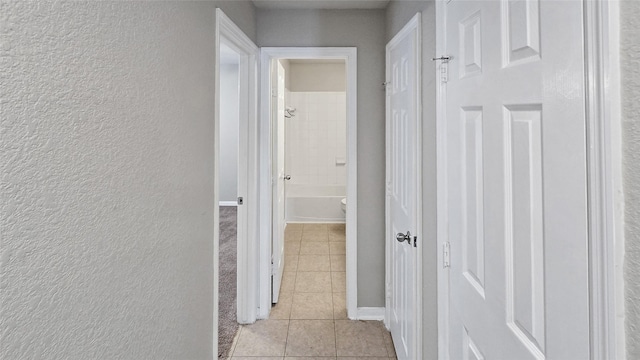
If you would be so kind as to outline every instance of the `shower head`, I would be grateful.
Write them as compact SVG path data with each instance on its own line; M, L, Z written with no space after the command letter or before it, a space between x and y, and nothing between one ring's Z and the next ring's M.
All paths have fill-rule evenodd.
M295 116L295 114L296 108L290 107L292 106L287 106L285 109L285 117L287 118L291 118Z

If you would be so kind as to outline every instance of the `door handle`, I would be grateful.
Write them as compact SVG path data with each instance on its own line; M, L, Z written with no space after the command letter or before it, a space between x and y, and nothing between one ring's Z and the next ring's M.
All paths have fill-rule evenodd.
M399 232L396 236L396 240L401 243L405 241L410 245L411 243L411 236L410 231L406 231L408 232L406 234L400 233Z
M291 178L291 176L289 175L285 175L284 178L284 180L290 180Z

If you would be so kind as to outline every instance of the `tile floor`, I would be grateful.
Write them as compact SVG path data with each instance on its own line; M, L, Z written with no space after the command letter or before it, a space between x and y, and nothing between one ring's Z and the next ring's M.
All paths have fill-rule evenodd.
M269 319L259 321L254 324L241 326L230 352L231 360L249 359L253 360L264 359L396 359L390 334L379 321L356 321L348 320L346 315L345 250L345 224L288 224L285 234L285 266L279 301L273 308Z

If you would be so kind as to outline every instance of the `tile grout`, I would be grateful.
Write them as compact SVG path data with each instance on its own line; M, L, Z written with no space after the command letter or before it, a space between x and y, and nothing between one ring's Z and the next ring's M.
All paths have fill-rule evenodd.
M281 359L287 359L287 351L291 345L290 341L292 323L294 320L301 323L312 321L332 321L334 346L332 351L333 355L329 358L338 358L338 342L337 325L339 321L350 321L347 319L338 319L336 312L336 296L346 296L346 289L337 289L342 291L334 291L335 280L332 273L343 273L346 271L334 271L334 267L332 261L332 257L338 260L335 262L346 261L346 254L335 254L331 253L331 246L332 239L329 235L329 228L327 225L323 231L327 233L327 240L323 240L318 243L327 243L329 250L329 254L301 254L303 232L304 234L304 226L300 236L300 240L296 241L298 244L298 252L293 254L285 251L285 255L292 255L297 256L298 263L295 266L295 271L287 271L295 274L290 276L294 277L293 289L289 292L291 296L291 301L288 316L283 319L287 321L286 333L284 340L284 352ZM330 289L328 293L331 303L331 313L330 318L316 319L293 319L294 299L296 294L323 294L328 292L305 292L297 291L297 287L300 273L326 273L329 272L329 279ZM329 263L329 271L300 271L300 255L309 255L324 256L328 257ZM377 327L378 336L382 336L382 341L384 345L384 353L387 355L378 356L393 359L387 346L387 341L386 334L376 325L371 324L374 326L368 332L371 336ZM303 313L308 313L309 308L303 303L301 308ZM348 343L343 343L346 347L347 353L353 351ZM237 348L237 341L230 356L233 357ZM296 355L299 357L314 357L311 355ZM241 328L238 334L238 339L240 336ZM268 318L268 320L277 320ZM260 357L260 355L252 355ZM337 243L339 241L332 241ZM329 350L329 348L324 349Z

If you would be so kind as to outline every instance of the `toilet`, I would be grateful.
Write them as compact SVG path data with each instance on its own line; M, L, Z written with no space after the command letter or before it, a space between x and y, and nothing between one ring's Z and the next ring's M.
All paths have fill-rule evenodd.
M341 207L343 214L346 214L346 203L347 199L346 198L342 198L341 201Z

